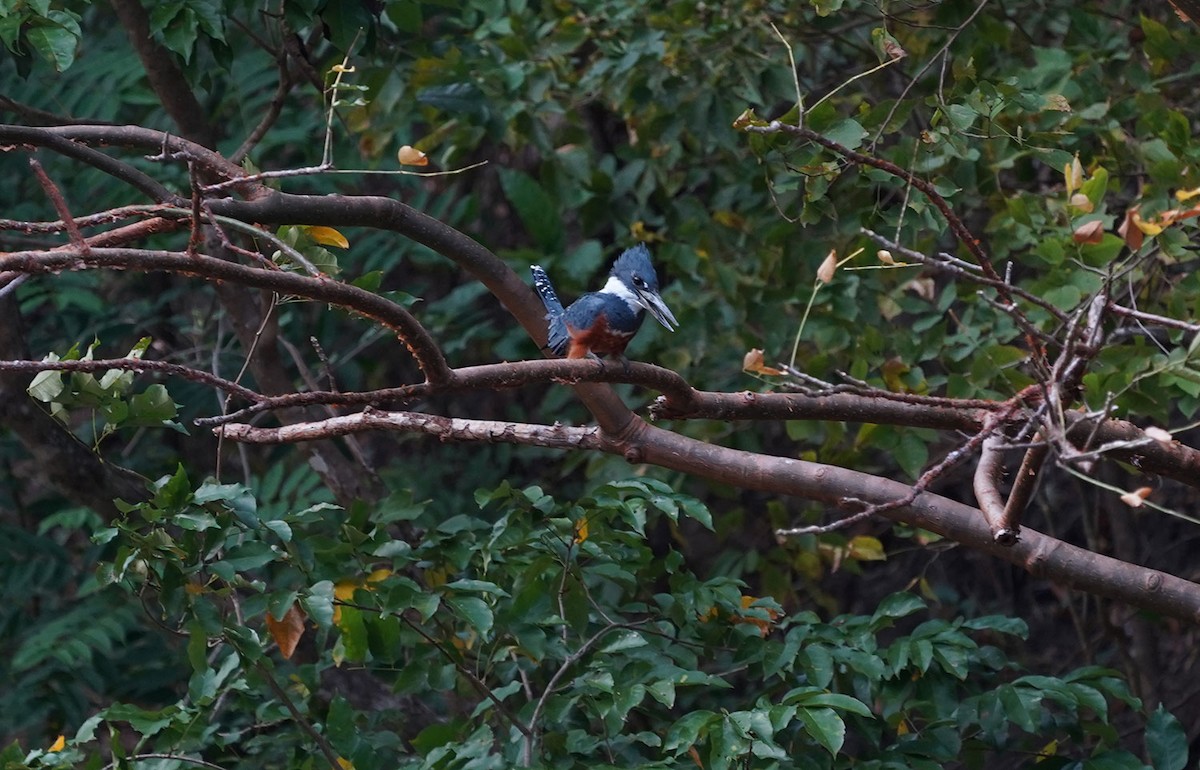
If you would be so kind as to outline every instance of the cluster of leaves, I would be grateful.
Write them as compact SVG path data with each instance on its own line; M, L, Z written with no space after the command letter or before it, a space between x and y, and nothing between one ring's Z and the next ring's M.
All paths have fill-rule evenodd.
M50 414L66 424L72 424L72 413L87 413L83 425L92 435L93 444L98 447L103 440L119 429L143 427L168 427L186 433L184 427L173 420L177 415L177 406L162 384L151 384L140 392L133 392L136 372L120 369L111 369L99 377L87 372L44 371L35 376L28 389L30 396L45 404ZM61 357L52 353L45 358L49 361L91 361L99 343L97 339L81 354L78 345L73 346ZM141 359L151 343L150 338L142 338L124 357ZM97 417L103 418L103 424L97 424Z
M1142 768L1141 761L1120 748L1114 718L1134 716L1142 708L1112 671L1091 667L1057 677L1023 675L992 642L1024 637L1023 622L999 617L927 619L923 602L910 594L893 594L869 616L841 616L825 623L809 611L786 616L773 600L748 596L736 579L695 576L671 542L687 520L710 526L705 507L659 483L640 479L607 484L585 499L559 502L535 487L477 492L477 511L456 513L398 497L376 508L344 511L324 502L301 508L259 508L247 487L207 482L194 489L182 470L157 482L154 497L96 535L113 553L99 577L139 595L176 637L171 654L192 668L185 696L161 705L116 703L102 710L50 750L5 750L5 767L45 768L95 764L105 751L121 762L144 756L195 756L224 767L302 766L317 750L342 767L489 768L525 765L564 767L940 767L946 762L1028 752L1055 766ZM1159 768L1181 768L1188 754L1179 723L1160 710L1146 723L1146 746Z

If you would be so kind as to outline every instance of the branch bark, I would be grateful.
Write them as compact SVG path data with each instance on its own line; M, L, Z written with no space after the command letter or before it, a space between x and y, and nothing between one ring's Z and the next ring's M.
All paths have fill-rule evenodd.
M258 428L243 424L222 426L227 438L255 443L278 443L377 430L422 433L447 441L496 442L598 451L621 455L629 462L651 464L743 488L836 504L850 497L881 506L910 494L908 485L840 467L731 449L680 436L635 419L621 436L607 435L597 427L579 428L449 418L414 413L369 411L306 425L291 425L278 428ZM1019 542L1008 547L997 543L979 510L925 491L906 506L885 511L882 516L928 530L1014 564L1039 577L1193 623L1200 623L1200 585L1159 571L1123 562L1064 542L1026 527Z

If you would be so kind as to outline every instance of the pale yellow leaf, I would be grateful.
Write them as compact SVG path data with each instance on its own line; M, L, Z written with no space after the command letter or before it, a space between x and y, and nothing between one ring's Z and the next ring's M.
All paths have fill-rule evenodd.
M849 553L852 558L862 561L877 561L886 560L886 553L880 539L871 536L861 535L853 538L849 544Z
M1130 507L1135 508L1140 507L1153 491L1151 487L1142 487L1127 493L1120 496L1120 500Z
M1172 434L1168 431L1155 426L1144 428L1144 433L1149 437L1157 441L1164 443L1171 443L1173 440Z
M1069 203L1072 207L1084 213L1089 213L1093 211L1094 207L1088 196L1082 193L1075 193L1070 198Z
M817 279L823 284L827 284L831 282L834 276L837 265L837 254L835 249L830 251L819 267L817 273Z
M1068 199L1082 184L1083 180L1083 168L1077 153L1072 161L1064 166L1064 175L1066 183Z
M429 161L425 153L409 145L404 145L398 150L397 157L399 162L404 165L420 166L424 166L428 165Z
M1048 94L1045 98L1045 109L1052 111L1070 112L1071 108L1069 103L1065 96L1061 94Z

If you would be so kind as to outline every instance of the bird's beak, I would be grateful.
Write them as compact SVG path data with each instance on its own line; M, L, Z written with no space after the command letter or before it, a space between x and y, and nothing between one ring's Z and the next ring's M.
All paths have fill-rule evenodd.
M679 324L664 301L657 292L637 291L638 297L641 303L657 321L670 331L674 331Z

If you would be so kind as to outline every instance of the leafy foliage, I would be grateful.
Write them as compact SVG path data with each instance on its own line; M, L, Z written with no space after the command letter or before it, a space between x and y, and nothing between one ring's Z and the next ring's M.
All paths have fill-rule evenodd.
M114 523L63 510L36 533L15 523L23 503L5 499L0 732L38 740L78 729L59 751L10 747L0 757L5 767L128 764L136 754L188 754L228 768L350 763L354 767L915 767L1041 760L1040 766L1141 767L1135 747L1158 767L1185 766L1188 734L1164 708L1148 711L1106 667L1062 671L1071 655L1031 664L1021 620L947 611L972 591L966 580L914 580L934 606L903 592L854 615L842 603L872 604L829 585L884 558L898 541L871 536L808 538L789 550L759 544L750 535L816 512L793 503L691 486L706 508L669 475L631 480L621 459L517 452L501 445L462 450L408 440L367 447L393 495L383 504L337 507L313 475L282 452L244 458L244 484L202 482L217 457L119 428L176 427L208 397L155 384L135 393L131 374L43 373L29 391L89 442L175 472ZM850 163L827 147L757 130L783 119L929 180L1026 291L1045 302L1028 310L1036 330L1051 335L1101 287L1119 285L1141 312L1195 318L1200 280L1192 264L1196 151L1192 137L1195 30L1160 10L1110 2L1103 11L1065 2L899 7L854 1L654 2L292 2L276 17L240 0L177 0L148 7L150 35L172 53L229 151L278 105L280 118L251 151L251 171L319 163L328 95L298 88L276 106L277 59L262 40L296 42L318 79L343 61L330 158L339 169L394 170L395 146L413 145L444 170L487 159L486 171L442 178L318 175L271 181L290 190L388 194L473 235L517 266L544 263L569 295L593 287L611 244L649 241L686 335L647 329L630 350L677 370L705 389L746 389L742 352L759 347L821 379L848 376L900 393L1005 399L1029 383L1032 344L992 289L925 273L898 253L883 259L863 227L919 252L965 254L936 203L891 172ZM3 96L84 119L171 128L121 30L99 5L0 0ZM148 328L167 355L234 372L244 361L210 295L154 277L64 275L19 291L32 349L88 359L97 336L141 353ZM284 227L276 260L290 270L307 262L415 306L456 364L530 358L535 348L489 296L422 245L379 233ZM1200 406L1199 339L1181 327L1111 337L1084 376L1080 404L1163 425L1191 420ZM677 428L725 444L915 478L944 450L931 430L796 422L744 431L716 421ZM323 367L344 391L412 381L412 365L391 355L382 331L344 323L313 302L272 305L280 330L318 340ZM569 419L575 407L562 387L546 393L444 402L476 413ZM108 207L128 202L105 176L47 157L68 203ZM3 157L5 217L46 218L38 187L11 157ZM132 163L186 193L185 171L139 158ZM1143 527L1147 551L1179 553L1176 531ZM1068 520L1090 542L1110 524ZM833 252L840 267L825 281L819 268ZM1143 726L1144 747L1119 739Z
M1022 621L997 617L934 619L913 594L893 594L869 616L841 616L825 623L810 611L787 614L772 599L750 597L737 579L695 576L675 547L652 540L646 533L709 520L704 506L656 481L632 480L603 485L586 499L559 502L536 487L478 492L478 511L445 512L439 505L396 498L373 510L342 511L325 504L265 514L241 485L205 483L193 490L182 470L158 482L154 498L96 537L117 548L100 577L155 601L164 623L185 640L172 648L178 663L192 667L186 695L161 707L114 703L86 722L59 752L30 754L15 766L51 767L74 763L105 743L117 755L132 733L137 753L199 753L224 767L301 764L317 747L357 767L645 766L723 768L762 763L777 767L937 767L949 761L1033 752L1064 765L1069 757L1138 768L1119 748L1112 712L1141 707L1114 672L1093 666L1058 677L1023 675L994 643L1026 636ZM271 647L284 635L267 617L282 618L291 610L304 617L301 651L287 660ZM1160 711L1147 735L1157 756L1180 756L1177 723ZM50 656L54 633L48 630L26 647Z

